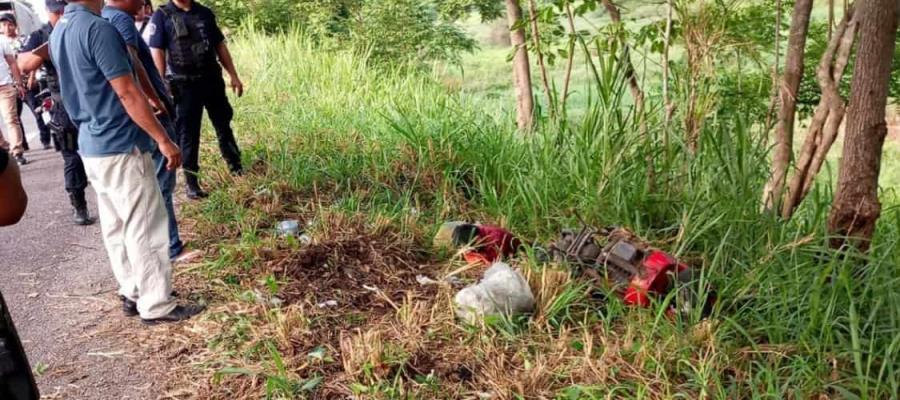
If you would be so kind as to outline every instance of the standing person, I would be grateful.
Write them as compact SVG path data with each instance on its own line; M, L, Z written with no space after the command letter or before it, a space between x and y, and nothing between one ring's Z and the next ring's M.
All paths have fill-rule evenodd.
M19 84L22 80L15 58L16 54L9 40L3 35L4 40L0 40L0 53L4 59L0 63L0 110L7 128L8 142L0 134L0 149L6 149L20 165L24 165L28 163L24 156L25 146L25 139L18 113L17 102L23 92ZM12 17L9 13L0 15L0 28L4 27Z
M51 117L49 128L55 138L64 161L64 176L65 188L69 195L70 201L73 208L73 224L84 226L91 225L96 221L89 215L85 192L88 182L82 159L78 153L78 129L72 122L62 103L62 95L56 70L50 60L46 45L52 31L52 26L56 25L63 14L65 2L59 1L45 1L48 11L49 23L29 36L22 48L19 58L19 68L26 74L35 73L39 68L43 68L46 76L47 87L50 92L53 107L49 110Z
M41 104L37 99L40 89L36 77L36 71L31 73L26 73L22 72L22 80L18 82L24 89L20 92L20 96L17 102L17 117L21 126L21 116L24 111L24 107L26 104L34 116L36 125L39 131L39 138L45 150L51 148L51 133L41 117L40 113L35 110L40 110ZM13 14L5 14L0 17L0 29L8 42L13 49L16 55L21 51L18 30L17 22ZM25 150L28 150L27 138L23 138Z
M144 0L144 4L140 11L135 16L135 26L144 41L149 45L150 37L150 31L147 29L150 23L150 20L154 12L151 0Z
M169 138L133 77L133 70L125 44L117 30L99 15L103 6L104 0L69 0L64 14L51 34L49 52L59 76L63 102L75 124L79 126L79 147L89 179L97 194L103 237L123 301L123 309L127 315L139 314L145 324L152 324L185 320L201 312L203 307L195 305L177 305L172 296L171 267L167 246L167 216L151 156L155 141L168 161L168 168L173 171L181 162L180 150Z
M134 15L142 11L144 0L107 0L107 6L102 9L102 16L110 22L118 31L126 45L132 60L139 81L145 94L156 111L156 116L165 129L169 139L175 141L177 137L174 124L169 114L174 108L165 84L154 64L150 50L146 42L142 39L138 30L135 25ZM158 150L153 153L158 180L168 213L169 239L170 246L169 254L171 259L181 261L186 257L196 255L196 253L185 253L183 243L180 238L174 206L173 197L176 184L176 171L166 169L166 158Z
M228 100L222 75L222 66L228 72L232 89L240 97L243 93L243 85L237 73L223 35L211 10L192 0L172 0L155 12L148 27L154 61L161 75L167 77L176 105L176 122L180 143L185 153L185 172L187 195L190 199L199 199L207 196L198 183L200 133L203 109L206 109L217 135L221 153L233 175L240 175L242 171L240 152L231 127L233 110Z

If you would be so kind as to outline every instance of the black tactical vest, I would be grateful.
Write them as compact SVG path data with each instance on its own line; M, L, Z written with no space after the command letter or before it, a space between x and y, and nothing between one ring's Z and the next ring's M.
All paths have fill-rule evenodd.
M174 35L173 45L168 49L168 62L177 69L184 71L205 71L209 66L209 60L212 59L211 54L211 49L208 41L201 37L197 28L189 26L189 23L183 14L174 9L175 6L170 3L160 8L160 9L172 25L172 32Z

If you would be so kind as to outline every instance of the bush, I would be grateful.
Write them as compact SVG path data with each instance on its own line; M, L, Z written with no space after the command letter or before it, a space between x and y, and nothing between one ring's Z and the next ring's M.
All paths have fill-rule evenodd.
M437 60L457 62L461 52L470 51L475 48L475 41L467 36L454 22L456 8L448 9L447 4L413 0L340 0L336 1L316 0L208 0L224 26L236 28L242 25L249 25L270 34L284 31L292 26L296 26L305 31L321 45L335 49L352 49L357 52L367 54L370 60L379 64L408 65L422 65L427 62Z

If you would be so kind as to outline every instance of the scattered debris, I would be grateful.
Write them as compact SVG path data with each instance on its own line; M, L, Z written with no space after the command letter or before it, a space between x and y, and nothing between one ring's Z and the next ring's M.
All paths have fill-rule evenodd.
M335 300L330 300L316 304L318 308L322 308L337 307L339 303Z
M446 223L440 228L433 242L435 247L440 248L454 249L469 246L463 255L467 262L474 264L490 265L502 258L512 256L519 248L521 243L510 231L500 227L455 221Z
M651 304L651 296L664 296L678 286L679 294L676 301L679 310L688 312L699 305L701 301L705 303L702 308L709 313L716 296L711 292L704 301L699 294L704 292L695 289L694 271L668 253L652 247L632 233L622 228L606 228L599 230L586 227L576 234L572 231L563 231L559 240L550 246L551 255L558 261L573 264L582 268L582 273L596 282L606 284L622 297L626 304L647 307Z
M421 285L436 285L440 283L440 282L430 278L424 275L417 275L416 277L416 281Z
M278 226L278 231L279 235L284 236L297 236L302 234L299 221L295 220L286 220L280 222Z
M473 324L481 317L489 315L496 315L509 316L533 311L535 304L535 299L525 278L506 263L498 262L486 271L482 280L477 284L465 288L455 295L456 313L460 319Z
M257 304L262 304L274 307L279 307L283 305L284 301L280 298L276 296L267 294L255 288L252 293Z

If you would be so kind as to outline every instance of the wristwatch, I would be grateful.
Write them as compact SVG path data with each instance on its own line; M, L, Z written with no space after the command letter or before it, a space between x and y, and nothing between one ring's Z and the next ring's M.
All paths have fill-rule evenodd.
M5 150L1 149L0 150L0 174L2 174L6 169L8 165L9 161L9 155Z

